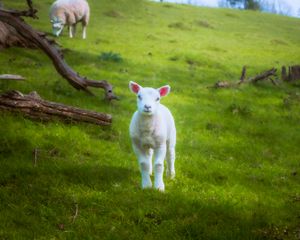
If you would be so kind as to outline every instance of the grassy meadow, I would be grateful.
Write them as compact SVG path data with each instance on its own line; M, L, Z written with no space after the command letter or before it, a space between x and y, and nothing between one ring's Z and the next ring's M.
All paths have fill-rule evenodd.
M210 88L217 81L238 82L243 65L248 65L247 76L253 76L272 67L280 69L282 65L300 64L300 19L250 11L202 8L183 5L163 4L140 0L90 0L91 17L86 40L81 40L81 25L77 29L77 36L71 40L66 31L56 40L64 49L66 61L74 70L91 79L105 79L114 85L114 90L121 100L108 103L104 101L102 89L91 89L95 97L76 90L57 74L50 60L41 51L16 48L0 50L0 73L20 74L27 78L25 82L0 81L0 93L14 89L26 93L36 91L45 99L83 108L113 114L113 123L111 127L101 127L82 123L66 124L59 122L41 123L8 113L1 112L0 125L0 239L250 239L300 239L300 85L281 83L277 86L267 81L256 84L244 84L237 88L225 89ZM139 168L131 147L128 131L130 119L136 108L136 98L128 89L129 80L135 81L144 86L159 87L168 83L172 89L170 95L161 101L173 112L177 127L176 180L165 180L166 191L162 193L154 190L141 190ZM33 1L38 11L39 20L26 19L34 28L51 34L51 26L47 15L52 0ZM24 0L3 0L6 8L25 9L26 5ZM38 148L37 163L34 164L33 150Z

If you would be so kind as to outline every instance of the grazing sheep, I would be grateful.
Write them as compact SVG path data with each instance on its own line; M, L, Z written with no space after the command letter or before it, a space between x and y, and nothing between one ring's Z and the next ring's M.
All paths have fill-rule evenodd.
M150 176L152 173L152 156L154 152L154 187L163 192L165 188L163 180L164 162L165 157L167 157L167 169L166 173L168 177L175 178L175 155L176 133L175 123L172 115L168 108L161 104L160 103L160 98L166 96L170 91L170 86L164 86L158 89L145 87L145 89L136 83L131 81L129 85L130 90L137 95L137 109L132 118L130 125L130 136L132 141L133 149L138 159L142 178L142 188L151 188L152 184Z
M78 22L82 22L83 32L83 39L87 38L86 37L86 27L89 21L90 11L88 3L86 0L56 0L52 5L50 9L50 20L52 24L53 29L53 33L55 36L59 36L63 29L66 24L69 28L69 35L71 39L75 35L76 25Z

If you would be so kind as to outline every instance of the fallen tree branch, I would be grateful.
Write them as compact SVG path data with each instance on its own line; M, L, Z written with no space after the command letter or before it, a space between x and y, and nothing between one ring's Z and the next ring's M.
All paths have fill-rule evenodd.
M19 75L7 74L1 74L0 77L0 79L5 80L25 80L25 78Z
M29 16L34 17L37 10L33 9L31 0L27 0L28 5L29 7L29 11L11 11L0 8L0 22L4 23L6 26L10 26L9 29L13 28L18 34L22 40L19 45L27 46L26 42L30 43L30 45L34 45L38 48L42 50L52 61L54 66L59 74L63 77L75 88L79 90L83 90L91 94L93 94L87 89L90 87L103 88L105 91L105 99L109 100L118 99L118 97L114 95L112 85L105 80L95 81L97 80L90 80L85 77L82 77L76 72L68 66L68 64L64 61L62 52L54 45L54 41L46 38L45 34L44 34L33 29L30 25L26 24L19 16Z
M5 23L0 21L0 49L3 48L8 48L14 46L16 46L26 48L37 48L33 43L28 41L22 36L12 27L9 25Z
M245 83L257 83L258 81L267 80L269 79L274 85L278 85L278 83L271 77L276 76L277 69L273 68L264 72L261 73L253 77L246 79L246 66L243 66L242 72L241 75L239 82L235 83L231 83L226 81L218 81L218 82L214 84L213 88L226 88L237 87L242 84Z
M30 118L44 121L48 121L57 119L61 120L65 122L85 122L94 124L107 126L111 124L112 120L111 115L82 109L57 103L44 100L35 92L25 95L18 91L13 90L4 94L0 95L0 110L4 110L12 112L20 112L25 116Z
M271 77L272 76L276 76L277 69L273 68L269 70L268 70L257 75L246 80L246 82L251 82L255 83L262 80L265 80Z

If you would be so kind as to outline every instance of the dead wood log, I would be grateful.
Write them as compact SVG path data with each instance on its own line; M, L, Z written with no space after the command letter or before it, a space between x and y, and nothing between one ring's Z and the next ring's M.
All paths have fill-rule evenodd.
M282 66L281 76L283 81L287 81L290 82L298 80L300 80L300 65L292 65L294 66L290 66L288 67L288 71L287 73L286 66Z
M18 91L12 91L5 93L0 96L0 110L3 111L4 110L12 112L20 112L25 116L30 118L39 120L44 121L48 121L52 120L57 119L67 122L85 122L94 124L98 125L102 125L106 126L111 124L112 120L111 115L82 109L57 103L44 100L35 92L25 95Z
M284 81L288 81L288 77L286 67L284 66L282 66L281 73L281 79Z
M1 80L15 80L20 81L25 80L25 78L19 75L5 74L1 74L0 77Z
M12 27L9 25L5 23L0 21L0 49L7 48L15 46L27 48L36 48L36 47L33 43L28 41L22 36Z
M77 72L70 68L63 58L62 52L54 45L54 41L46 38L45 34L37 31L33 29L30 25L26 24L20 16L28 16L36 18L36 10L32 8L32 4L31 0L27 0L29 10L25 11L14 11L6 10L0 7L0 21L6 25L10 26L9 32L11 27L22 37L21 45L26 45L22 42L27 42L32 44L43 51L50 58L58 73L62 76L75 88L79 90L83 90L92 94L88 89L88 87L104 88L105 92L105 97L107 100L118 99L114 94L112 85L105 80L98 81L94 80L90 80L85 77L81 77Z

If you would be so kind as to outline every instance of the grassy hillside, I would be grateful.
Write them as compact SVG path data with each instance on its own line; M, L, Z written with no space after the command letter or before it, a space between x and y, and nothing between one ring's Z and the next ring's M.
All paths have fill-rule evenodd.
M283 84L275 86L267 82L254 85L245 84L239 88L217 90L208 87L220 80L235 81L239 79L243 64L248 66L248 77L270 68L300 63L300 19L248 11L203 8L181 5L161 4L138 0L89 0L91 8L91 20L87 30L87 40L81 40L81 26L75 39L69 39L66 31L57 41L66 49L65 56L67 63L82 75L94 79L106 79L114 85L114 89L121 101L109 103L103 102L103 90L93 89L96 97L89 96L72 88L64 79L57 74L50 60L40 51L15 48L0 51L0 73L20 74L28 79L24 82L0 81L0 92L16 89L26 93L34 90L46 99L101 112L107 112L113 115L112 127L99 127L86 124L40 123L6 113L0 113L0 239L244 239L300 239L300 158L299 154L300 138L300 87ZM174 181L166 180L166 193L161 193L153 190L141 191L137 161L132 151L128 133L130 118L136 107L136 99L127 88L130 79L144 86L160 87L165 84L171 85L172 93L161 102L170 108L175 118L178 132L176 169L177 175ZM51 1L33 1L39 12L40 20L25 20L39 30L51 33L48 12ZM24 0L4 0L4 6L14 8L25 9ZM123 62L106 61L100 54L110 52L119 54ZM33 151L38 148L37 165L33 164Z

